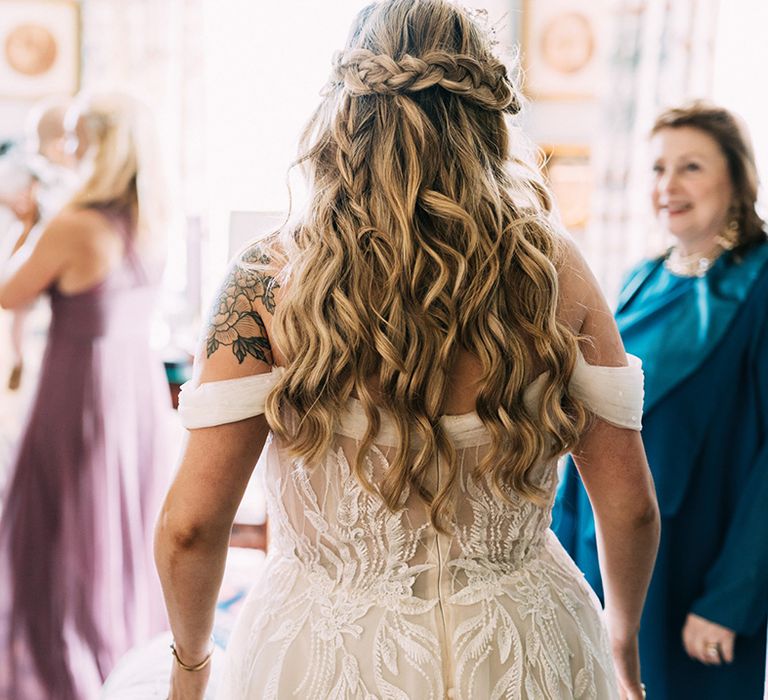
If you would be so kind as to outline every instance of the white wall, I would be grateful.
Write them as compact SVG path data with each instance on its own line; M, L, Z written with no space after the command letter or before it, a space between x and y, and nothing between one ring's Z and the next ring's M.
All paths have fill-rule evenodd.
M713 94L716 101L740 114L745 120L753 139L758 167L764 182L768 179L768 92L765 86L765 78L768 71L768 43L765 34L768 23L768 3L763 0L721 0L716 49L716 61Z
M284 211L288 205L286 173L295 155L300 132L319 100L319 91L328 79L333 53L342 47L354 14L366 4L366 0L336 0L332 3L319 3L314 0L294 0L282 3L257 3L252 0L205 0L205 122L208 128L205 151L208 210L210 217L210 258L223 262L227 254L229 214L232 210ZM510 44L515 30L506 0L476 0L468 4L488 9L490 20L500 25L500 40Z

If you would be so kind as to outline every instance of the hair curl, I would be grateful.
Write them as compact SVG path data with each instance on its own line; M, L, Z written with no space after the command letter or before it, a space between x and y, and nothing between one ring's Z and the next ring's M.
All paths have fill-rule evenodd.
M439 423L458 351L472 353L483 367L475 409L492 437L490 448L473 476L488 479L503 499L518 494L540 502L544 495L530 476L541 457L559 455L573 446L585 424L585 408L567 394L577 352L575 336L556 316L558 239L549 222L550 199L536 172L520 157L509 155L509 133L503 114L519 110L519 98L502 63L492 55L488 38L468 13L443 0L392 0L369 5L357 16L345 51L337 56L329 85L303 136L301 161L309 174L311 201L299 224L275 235L273 249L282 251L284 296L277 306L271 335L287 359L286 371L268 399L266 413L273 430L309 466L321 459L330 447L338 419L353 395L360 399L369 423L353 469L366 488L378 491L391 509L400 508L408 491L414 489L427 505L434 525L448 528L457 486L458 468L455 448ZM364 459L380 428L380 409L393 416L401 440L386 474L374 486L365 475ZM547 373L537 415L531 415L524 406L524 392L539 368ZM438 456L447 466L448 478L433 492L428 477Z

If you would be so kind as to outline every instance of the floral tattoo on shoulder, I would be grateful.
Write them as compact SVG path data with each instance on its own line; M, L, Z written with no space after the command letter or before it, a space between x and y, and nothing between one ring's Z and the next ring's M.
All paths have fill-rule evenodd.
M253 304L259 299L269 313L273 314L275 310L274 290L280 287L274 277L262 269L249 268L247 264L269 265L270 259L259 246L254 246L242 258L243 265L235 263L221 288L212 308L206 341L206 354L208 358L221 346L230 346L239 363L243 362L248 355L268 364L273 364L272 351L263 319Z

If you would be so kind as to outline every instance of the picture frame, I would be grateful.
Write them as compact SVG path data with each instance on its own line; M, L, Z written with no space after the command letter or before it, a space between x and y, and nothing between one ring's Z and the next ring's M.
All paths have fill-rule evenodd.
M75 94L79 88L81 63L80 53L81 37L80 6L78 0L0 0L0 97L19 99L36 99L54 94Z
M523 0L523 15L521 44L523 69L525 77L524 90L531 98L543 100L590 100L596 97L598 87L605 77L607 24L611 15L608 0Z
M552 192L563 225L572 233L585 230L590 220L592 199L595 184L594 171L589 146L574 144L548 144L541 146L543 172Z

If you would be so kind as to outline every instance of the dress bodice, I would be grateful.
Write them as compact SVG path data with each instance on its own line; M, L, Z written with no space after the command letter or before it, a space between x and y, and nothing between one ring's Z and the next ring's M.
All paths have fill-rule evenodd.
M89 342L107 337L118 340L142 338L146 341L149 337L151 323L159 289L159 270L149 269L139 255L134 243L134 230L129 213L113 206L100 206L92 208L101 213L124 241L125 251L122 260L109 272L105 278L87 290L72 294L64 294L55 285L49 290L52 314L50 336L53 341Z
M440 687L467 688L456 697L492 697L478 690L471 669L490 647L501 645L502 656L518 646L516 616L537 618L555 613L549 586L560 577L558 596L568 595L568 578L544 551L551 547L550 515L557 479L556 460L543 461L535 468L533 479L547 496L540 505L511 492L501 499L487 481L473 479L474 469L489 449L490 436L476 413L442 417L441 424L456 449L459 486L451 526L443 533L432 526L426 506L415 494L405 494L398 510L389 510L381 497L363 488L352 468L367 425L361 404L352 399L337 426L332 447L321 462L309 469L277 439L270 438L265 449L264 472L270 528L269 570L270 608L281 611L269 638L284 640L287 650L306 624L311 626L312 648L327 650L310 654L305 684L294 688L304 697L328 697L337 671L326 654L345 647L349 638L366 638L370 615L384 616L377 623L373 647L379 663L395 674L398 654L409 656L422 675L439 672L424 688L401 697L441 697ZM270 373L206 384L189 383L182 388L179 411L186 428L198 428L240 420L263 412L266 397L283 370L275 367ZM595 415L623 427L639 430L642 402L642 373L639 360L631 357L629 367L592 367L579 355L570 388ZM370 483L375 484L386 471L399 443L393 419L382 414L381 428L363 463ZM527 409L534 410L544 381L541 376L525 390ZM454 611L492 610L495 618L474 624ZM448 475L446 466L437 461L431 476L435 489ZM358 677L348 669L349 694L333 697L366 697L351 679ZM383 696L388 685L383 673L374 682ZM508 601L514 601L513 612L505 612ZM557 672L568 676L568 662ZM594 671L595 659L582 662ZM557 673L545 683L559 684ZM252 621L254 631L266 622ZM351 654L345 663L358 665ZM545 691L546 697L560 697L555 692ZM260 686L263 697L273 697ZM501 607L492 601L507 600Z
M539 545L550 523L550 510L556 484L555 460L543 461L534 469L533 480L549 498L541 506L511 492L502 500L487 481L476 481L472 475L489 448L490 436L476 412L441 417L441 424L457 451L459 488L451 536L439 534L430 524L427 509L415 494L405 494L400 510L390 513L381 498L362 487L353 471L358 449L368 426L361 402L351 399L336 431L333 447L322 463L310 469L290 456L286 445L271 439L266 449L265 473L271 532L271 548L296 559L311 568L319 565L326 570L349 571L348 556L371 564L369 585L404 575L410 578L419 572L384 570L391 565L435 566L437 557L466 583L480 564L502 572L511 571ZM182 388L179 411L186 427L195 428L238 420L262 413L266 396L284 371L277 367L267 374L203 384L189 383ZM579 354L570 389L591 410L608 421L627 428L639 429L642 403L642 373L639 360L631 357L627 367L600 367L588 365ZM395 422L384 413L377 437L364 462L370 484L383 478L399 442ZM534 412L544 378L542 374L528 386L524 396L528 409ZM448 477L445 464L436 463L431 479L434 490ZM355 586L363 585L360 571L355 572Z

